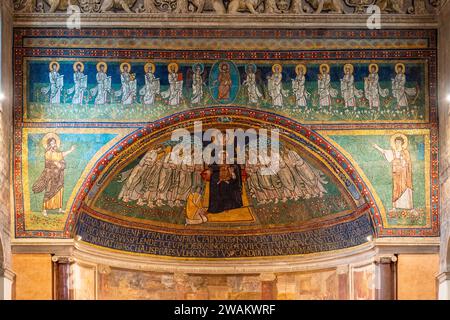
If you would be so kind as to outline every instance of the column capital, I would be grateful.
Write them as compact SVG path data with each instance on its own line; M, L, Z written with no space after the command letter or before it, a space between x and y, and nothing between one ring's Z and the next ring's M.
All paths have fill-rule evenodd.
M54 255L53 257L52 255L52 260L54 263L63 264L69 264L74 262L74 258L70 256L62 256Z
M261 273L259 276L260 281L275 281L277 279L277 275L274 273Z
M448 272L443 272L437 275L437 280L438 278L439 283L443 283L442 282L450 280L450 271L446 271Z
M336 273L339 274L347 274L349 271L349 265L341 265L336 267Z
M12 281L13 281L15 277L15 273L8 269L0 266L0 276L4 277Z
M101 265L103 264L99 265L98 266L98 272L101 274L110 274L111 272L111 270L110 266L106 265Z
M376 257L374 262L377 264L389 264L397 262L398 259L396 255L381 255Z

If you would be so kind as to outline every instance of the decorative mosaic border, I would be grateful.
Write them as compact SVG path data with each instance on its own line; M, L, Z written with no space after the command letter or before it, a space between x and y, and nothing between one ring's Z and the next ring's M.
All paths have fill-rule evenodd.
M156 129L161 128L181 119L201 117L207 115L241 115L247 113L258 117L279 121L278 125L293 129L304 130L317 139L323 140L316 133L294 121L281 116L249 109L229 107L190 110L162 119L150 124L145 128L138 130L109 151L104 158L99 160L77 196L64 231L60 232L50 231L29 231L25 230L22 189L22 127L29 127L129 127L135 127L145 124L109 123L92 123L88 124L67 122L53 123L24 123L22 118L23 114L22 80L23 76L23 59L30 56L45 57L109 57L125 59L139 58L196 59L200 54L202 59L255 59L255 53L258 59L275 60L309 60L358 59L377 60L393 58L398 59L426 59L429 67L429 85L430 115L428 124L360 124L316 125L308 127L313 129L341 128L345 129L422 128L429 128L431 133L431 171L431 229L407 228L383 229L377 208L370 208L379 236L439 236L439 201L438 162L439 155L437 113L437 57L436 53L437 35L436 30L279 30L241 30L185 29L181 30L167 29L83 29L79 30L31 28L15 28L14 33L14 145L14 184L16 223L16 237L47 238L69 238L75 224L74 211L79 209L81 202L100 171L105 165L105 161L110 162L130 143ZM23 38L56 37L62 38L83 37L100 37L104 38L123 37L175 38L179 37L194 38L226 38L235 37L240 38L253 37L289 39L299 37L308 37L315 39L326 37L339 39L347 37L353 39L365 39L374 38L395 40L421 38L427 39L430 48L424 49L386 50L380 49L352 51L348 50L292 51L260 51L256 52L238 51L221 52L215 51L188 52L172 51L155 51L139 49L85 49L23 48ZM321 148L333 148L324 141ZM355 182L360 178L356 176Z

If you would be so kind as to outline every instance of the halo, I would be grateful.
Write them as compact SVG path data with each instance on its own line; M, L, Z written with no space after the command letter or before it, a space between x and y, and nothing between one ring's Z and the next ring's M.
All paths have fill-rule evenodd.
M226 67L227 65L228 71L230 68L229 63L227 62L221 62L219 65L219 71L221 71L225 65Z
M42 139L42 144L46 149L48 146L48 140L52 138L55 139L57 147L60 148L61 143L60 138L57 134L53 133L47 133Z
M351 74L353 74L354 70L354 66L351 64L345 64L344 67L344 74L346 69L346 68L350 68Z
M307 71L307 67L303 64L299 64L295 67L295 71L297 75L300 73L300 68L302 71L303 75L305 75Z
M390 140L390 144L392 149L395 150L395 140L398 138L402 138L403 140L402 149L404 150L407 148L408 144L408 140L407 136L401 133L395 133L395 134L391 136Z
M377 72L379 71L379 68L377 64L370 64L368 70L369 68L369 71L370 73L373 66L377 69L376 70L375 72Z
M245 65L245 71L248 72L248 69L251 65L253 68L253 72L256 72L257 70L257 66L254 64L249 64Z
M272 67L272 72L275 72L275 68L278 67L279 67L280 71L278 72L282 72L283 68L280 64L274 64Z
M123 74L124 70L123 71L124 67L124 66L128 66L128 72L132 71L131 70L131 66L130 63L126 62L123 62L120 66L120 70Z
M77 65L81 65L80 72L83 72L84 70L84 64L82 62L78 61L74 63L73 66L73 70L76 71L77 71Z
M147 74L150 66L151 68L151 72L154 73L155 73L156 67L154 63L148 62L150 63L146 63L144 66L144 70Z
M322 68L325 67L327 71L328 74L330 71L330 66L327 64L321 64L319 68L319 72L321 73L322 72Z
M170 63L168 66L168 71L171 72L172 67L175 67L175 73L177 73L179 69L179 67L177 63Z
M402 63L397 63L395 66L395 72L397 73L398 66L399 67L403 68L402 69L402 73L405 73L405 65Z
M57 66L56 71L59 71L60 69L60 64L56 61L51 61L49 65L49 70L52 71L52 67L55 63Z
M197 66L200 66L201 72L202 74L204 70L204 65L201 63L195 63L192 67L192 71L195 73L196 70L195 70Z
M97 63L96 68L98 72L100 72L100 68L103 64L104 68L104 72L106 72L108 67L106 63L107 62L102 62L104 61Z

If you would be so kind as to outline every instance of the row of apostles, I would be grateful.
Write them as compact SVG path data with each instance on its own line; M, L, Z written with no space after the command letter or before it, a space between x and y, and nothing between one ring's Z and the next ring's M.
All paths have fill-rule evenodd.
M88 91L95 99L95 105L108 104L108 95L112 95L124 105L136 104L137 98L137 81L129 63L121 63L120 68L121 88L117 91L112 90L112 77L107 75L107 64L103 62L98 62L96 76L97 86ZM345 64L343 70L343 76L340 80L340 87L341 95L347 108L357 108L357 99L365 97L369 101L369 108L380 108L380 96L386 98L389 94L389 89L380 87L377 64L370 64L368 74L364 79L364 89L356 88L353 72L354 68L352 64ZM156 64L148 63L144 65L145 75L145 84L139 91L141 102L146 105L153 105L157 96L161 96L171 106L177 106L184 100L183 93L183 75L178 73L179 65L171 62L168 66L168 77L169 87L166 91L160 92L160 79L155 77ZM311 94L305 87L305 76L308 68L302 63L295 67L296 77L292 80L292 91L283 89L283 81L282 66L275 63L272 67L272 74L267 77L267 84L268 94L274 107L283 107L286 98L293 94L296 107L307 107ZM408 96L414 96L417 92L416 88L406 88L405 64L399 63L395 65L395 77L391 79L392 89L392 95L396 100L398 108L408 107ZM339 91L331 86L330 68L328 64L321 64L317 78L317 94L320 107L331 107L333 98L338 97ZM73 66L74 72L73 78L74 84L67 92L72 98L72 105L82 105L88 92L87 77L84 73L84 64L76 61ZM60 65L55 61L51 61L49 75L50 85L42 89L43 94L50 96L50 103L59 105L64 84L64 76L59 73ZM258 84L255 64L250 64L245 67L246 73L242 85L246 87L246 93L249 104L257 104L263 97L262 88ZM192 93L189 102L194 105L201 103L204 95L204 66L196 63L192 68ZM229 65L221 62L217 81L220 95L229 96L230 91L233 84Z

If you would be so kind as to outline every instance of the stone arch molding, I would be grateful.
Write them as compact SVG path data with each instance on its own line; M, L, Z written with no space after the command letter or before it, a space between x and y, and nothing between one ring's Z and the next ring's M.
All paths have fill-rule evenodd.
M315 237L307 232L324 228L325 232L335 233L340 228L345 228L353 223L364 225L366 229L349 246L354 246L366 241L368 235L377 235L382 228L382 222L376 202L365 182L350 162L331 144L319 134L295 121L275 114L245 108L229 107L222 108L189 110L161 119L133 132L124 138L98 160L83 183L73 203L67 223L65 233L71 236L93 244L119 250L140 253L149 253L140 251L134 246L127 248L114 246L87 240L89 228L106 228L110 230L118 226L131 230L141 230L137 233L147 231L148 226L135 221L126 221L117 215L113 216L95 210L92 205L93 201L108 181L122 168L147 150L152 143L161 136L167 135L176 128L192 128L195 122L201 120L206 127L217 125L224 127L233 126L276 128L280 130L281 140L288 139L300 146L319 162L329 169L346 193L355 203L356 210L347 215L338 218L324 225L319 223L310 223L304 228L294 229L286 227L276 231L305 238ZM140 234L139 237L154 237L160 231L177 234L181 233L183 237L188 237L196 233L191 230L175 231L164 226L159 229L151 226L150 234ZM325 248L323 251L338 249L343 246ZM241 236L250 237L256 236L251 232ZM322 251L320 247L317 247L314 251ZM205 234L215 234L209 230ZM155 255L161 254L150 251ZM98 223L103 225L93 226ZM238 237L242 234L235 233ZM182 241L190 241L184 238Z

